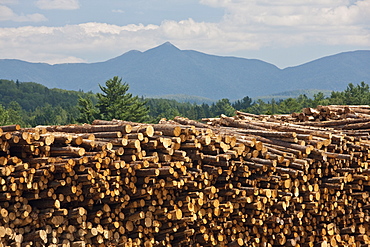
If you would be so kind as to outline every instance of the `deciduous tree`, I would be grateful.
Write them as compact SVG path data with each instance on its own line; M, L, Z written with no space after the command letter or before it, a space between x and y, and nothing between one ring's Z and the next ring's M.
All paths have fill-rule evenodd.
M8 123L9 117L8 112L0 103L0 126L7 125Z

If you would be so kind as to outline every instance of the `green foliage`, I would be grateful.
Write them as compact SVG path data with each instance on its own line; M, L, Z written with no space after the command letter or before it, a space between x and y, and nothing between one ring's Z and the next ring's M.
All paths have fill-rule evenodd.
M24 126L26 125L24 121L24 120L26 117L25 113L19 103L15 101L11 101L8 106L7 110L8 112L9 118L8 120L9 124L21 124L19 125Z
M179 102L173 99L141 98L128 93L129 87L128 83L122 83L122 79L115 77L106 82L101 88L102 92L97 94L71 91L56 89L49 89L37 83L28 83L0 80L0 125L20 124L24 127L40 125L61 125L75 123L90 123L97 118L110 120L114 118L137 122L149 122L156 123L162 118L173 119L176 115L198 120L211 117L218 117L222 114L230 116L235 115L235 109L255 114L284 114L301 111L304 107L315 107L319 105L338 104L344 105L355 104L370 104L370 87L363 82L357 85L350 83L343 92L333 92L328 96L319 91L310 98L306 94L279 100L271 99L267 102L260 99L254 101L246 95L243 99L232 102L225 98L211 104L205 103L201 104L185 102Z
M329 102L337 102L334 104L345 104L344 102L340 103L340 102L332 98L329 101L329 98L325 97L326 96L322 93L320 92L316 94L315 94L311 105L309 106L312 107L317 107L319 105L327 105L331 103ZM334 91L332 94L332 96L334 92L335 93Z
M8 124L19 124L23 127L29 127L41 124L66 124L75 123L79 115L77 107L78 98L83 96L87 93L57 89L50 89L40 84L29 82L24 82L4 80L0 80L0 102L7 111L9 115Z
M159 121L162 118L166 118L171 119L175 117L176 116L180 116L182 115L179 110L179 105L182 104L174 100L164 99L147 99L147 105L149 109L149 115L150 119L149 121L154 123Z
M251 98L247 96L246 95L243 99L235 101L232 105L232 107L236 109L237 110L241 111L250 107L252 103L252 98Z
M212 104L211 109L212 114L216 117L221 116L219 115L224 114L230 116L234 115L235 111L234 107L233 107L228 99L225 98L218 101L214 104Z
M307 97L307 95L302 94L295 98L289 98L282 100L276 101L273 99L269 102L262 101L261 99L257 100L250 104L250 106L242 110L255 114L286 114L300 111L304 108L309 107L316 107L319 105L327 105L331 104L336 105L349 105L370 104L370 89L368 85L362 82L358 85L353 85L351 82L348 86L347 89L342 92L332 92L330 96L327 96L322 92L315 93L312 98Z
M0 126L8 125L9 123L9 115L7 110L0 104Z
M103 93L97 93L98 102L96 106L99 109L101 118L106 120L117 119L129 121L142 122L147 120L148 112L145 101L127 92L130 86L126 83L122 83L122 79L116 76L111 79L107 80L104 86L98 85Z
M301 110L302 109L300 104L299 103L297 99L293 98L288 98L288 99L281 101L278 105L278 113L285 114L283 113L288 113L297 112Z
M246 112L249 112L255 114L268 114L270 109L269 108L269 104L260 99L257 100L257 101L253 103L250 107L246 109Z
M370 96L369 85L368 85L363 82L360 83L360 84L356 86L351 83L349 83L345 91L341 92L333 92L331 95L330 100L330 104L334 104L334 103L331 102L335 102L335 104L344 104L355 105L360 105L369 104L370 100Z
M71 113L64 109L60 106L53 107L52 105L48 104L45 105L41 107L37 107L32 113L32 115L30 118L28 122L33 126L40 125L64 125L69 124L75 122L73 117Z
M86 97L80 97L79 96L77 109L79 110L80 114L79 118L76 120L81 123L90 123L99 116L99 111L95 106L90 95Z
M31 111L36 109L38 107L47 104L54 106L60 105L64 108L68 108L75 107L79 96L83 96L85 93L81 92L64 90L60 89L50 89L40 84L35 83L31 82L17 82L6 80L0 80L0 93L1 103L7 106L12 101L17 101L22 108L27 111Z

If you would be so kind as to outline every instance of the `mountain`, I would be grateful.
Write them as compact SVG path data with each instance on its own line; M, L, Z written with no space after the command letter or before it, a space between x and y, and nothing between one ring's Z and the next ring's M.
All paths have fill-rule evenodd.
M254 97L279 93L284 91L317 89L322 90L344 90L349 83L370 82L370 50L347 52L321 58L299 66L280 69L274 65L260 60L211 55L191 50L181 50L168 42L144 52L133 50L120 56L103 62L93 63L75 63L50 65L45 63L33 63L11 59L0 59L0 79L28 81L40 83L50 88L58 88L72 90L81 90L99 92L99 84L103 84L107 80L117 75L130 85L130 92L136 95L148 97L166 95L190 95L209 98L214 100L224 98L239 99L245 96Z
M308 63L299 66L287 68L283 70L280 76L280 81L284 84L290 81L291 85L291 90L304 89L324 89L336 91L344 90L348 83L352 83L356 84L363 81L370 84L370 51L363 50L359 51L346 52L318 59Z

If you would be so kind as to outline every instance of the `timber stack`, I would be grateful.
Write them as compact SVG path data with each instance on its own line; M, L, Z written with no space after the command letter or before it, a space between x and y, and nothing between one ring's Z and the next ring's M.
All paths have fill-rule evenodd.
M110 121L96 120L91 125L43 126L32 128L22 128L18 125L0 126L0 246L56 246L60 247L101 246L330 246L370 246L370 183L369 152L370 108L366 106L329 106L325 112L319 107L304 110L304 116L297 114L269 116L261 116L240 112L236 116L205 119L207 124L179 117L169 121L163 120L157 124L145 124L114 120Z

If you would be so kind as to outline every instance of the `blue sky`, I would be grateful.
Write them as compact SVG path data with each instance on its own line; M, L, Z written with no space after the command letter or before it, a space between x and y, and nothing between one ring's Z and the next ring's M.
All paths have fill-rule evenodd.
M132 49L144 51L169 41L180 49L195 50L209 54L260 59L274 64L281 68L298 65L325 56L346 51L365 49L370 49L370 0L307 0L303 1L289 0L130 0L0 0L0 59L7 58L21 59L32 62L62 63L71 62L99 62L118 56Z

